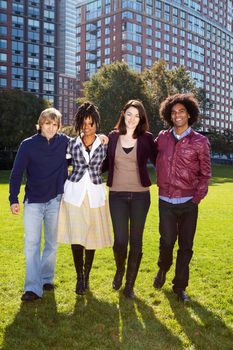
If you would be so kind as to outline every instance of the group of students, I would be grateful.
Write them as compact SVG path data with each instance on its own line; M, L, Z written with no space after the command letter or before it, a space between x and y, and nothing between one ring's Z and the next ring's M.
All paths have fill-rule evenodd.
M33 301L42 297L44 290L54 290L53 283L58 242L70 244L77 276L76 293L82 295L89 289L89 277L96 249L113 246L116 271L111 287L117 291L121 288L126 268L126 279L123 293L126 298L134 298L134 286L142 257L143 235L144 227L150 204L150 195L149 188L151 183L147 167L148 159L156 167L157 183L159 190L159 220L160 242L158 263L159 269L154 279L153 286L159 290L165 282L167 272L172 264L173 250L177 237L179 246L177 255L175 277L173 281L173 289L180 301L188 301L189 298L185 291L189 277L189 265L192 255L192 249L197 220L198 204L208 192L208 182L211 175L210 166L210 153L208 139L190 128L199 116L199 105L192 94L176 94L167 98L161 105L159 117L171 127L161 132L155 140L150 132L146 112L141 100L129 100L123 108L114 130L106 137L96 134L100 127L100 116L97 107L88 101L79 107L75 117L75 129L78 137L71 138L59 133L61 118L60 112L52 107L41 112L38 122L38 133L22 142L17 153L10 178L10 201L12 214L18 214L20 209L18 198L23 175L26 170L26 181L24 203L25 253L26 261L26 272L23 301ZM108 171L107 184L109 188L108 199L101 175L104 171ZM44 223L44 246L42 254L40 252L42 225ZM73 167L68 175L68 163ZM113 226L114 241L112 235Z

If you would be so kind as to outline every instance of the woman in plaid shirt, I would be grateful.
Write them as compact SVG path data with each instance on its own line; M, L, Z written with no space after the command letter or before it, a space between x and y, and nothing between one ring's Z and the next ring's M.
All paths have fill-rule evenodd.
M60 210L58 229L58 241L71 244L74 262L77 275L76 293L83 295L89 286L89 276L94 257L95 249L112 246L112 233L109 212L108 202L106 196L106 191L103 183L101 177L102 164L106 156L107 150L107 144L102 144L97 136L96 131L100 125L100 116L97 107L90 103L86 102L80 106L75 117L75 129L79 136L70 140L67 149L67 159L71 158L72 170L65 184L63 197Z

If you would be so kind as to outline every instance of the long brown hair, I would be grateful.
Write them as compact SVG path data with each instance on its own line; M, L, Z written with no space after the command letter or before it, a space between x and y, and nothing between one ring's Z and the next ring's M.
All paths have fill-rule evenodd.
M136 108L138 110L139 116L140 119L138 124L134 131L133 136L133 138L136 138L144 133L149 130L149 125L147 116L146 111L144 107L142 102L138 100L129 100L124 106L122 110L119 118L117 124L116 124L114 129L118 129L120 134L125 135L127 131L126 129L125 118L125 114L126 110L132 107Z

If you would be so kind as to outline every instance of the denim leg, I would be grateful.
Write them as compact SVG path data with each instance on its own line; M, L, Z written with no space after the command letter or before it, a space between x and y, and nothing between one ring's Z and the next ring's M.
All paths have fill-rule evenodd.
M129 204L127 192L116 192L110 191L109 196L109 201L111 217L113 226L114 236L114 245L113 250L119 253L125 254L127 253L127 249L129 237Z
M148 191L144 192L132 192L132 198L130 202L130 251L135 253L138 254L142 252L142 247L143 233L146 219L147 215L150 205L150 193L151 192Z
M165 202L159 199L159 221L160 241L158 265L163 271L168 271L172 264L173 258L173 250L177 237L177 229L178 217L174 205Z
M192 251L194 237L195 233L198 214L198 206L192 202L188 202L182 209L179 217L178 228L178 244L179 248L177 254L176 265L175 278L173 279L174 289L181 289L185 290L188 285L189 275L189 264L191 260L193 253L193 249Z
M44 247L41 260L41 271L42 285L46 283L53 283L54 275L55 271L56 257L56 253L58 245L57 240L57 226L59 210L61 198L61 194L56 197L45 204L44 221Z
M42 289L41 276L41 268L40 253L41 237L43 217L44 204L38 203L25 203L24 208L24 228L25 232L24 239L25 246L24 247L26 262L26 272L24 288L25 291L31 291L35 293L41 297L43 293Z

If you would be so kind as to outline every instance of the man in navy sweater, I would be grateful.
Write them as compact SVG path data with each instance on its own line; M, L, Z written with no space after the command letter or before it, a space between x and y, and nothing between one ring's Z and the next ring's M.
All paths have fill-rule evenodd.
M55 269L57 244L56 234L57 232L57 221L60 203L64 182L67 176L67 163L65 157L67 144L69 139L67 136L58 133L61 121L61 113L53 107L43 110L38 120L38 133L24 140L21 144L17 153L10 178L10 195L9 197L12 214L19 215L20 207L18 200L18 196L24 172L26 171L26 181L24 203L24 226L25 234L24 238L25 242L26 274L24 289L24 293L20 299L24 301L33 301L41 298L44 290L54 290L53 282ZM42 256L40 252L42 230L42 224L44 224L44 246Z

